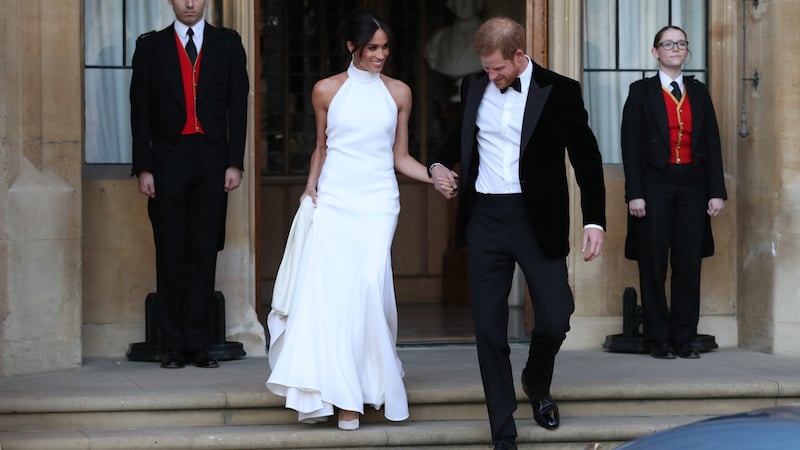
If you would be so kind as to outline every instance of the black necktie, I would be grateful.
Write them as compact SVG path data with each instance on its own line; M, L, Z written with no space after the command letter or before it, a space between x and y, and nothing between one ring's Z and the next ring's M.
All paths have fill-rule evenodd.
M670 85L672 89L671 90L672 95L676 98L676 100L680 101L682 94L679 86L677 82L676 81L672 81Z
M193 39L194 32L190 27L187 32L188 40L185 48L188 56L192 64L194 64L196 60L197 56L197 51Z
M509 87L499 89L504 95L508 89L510 87L517 91L517 92L521 92L521 82L519 78L516 78Z

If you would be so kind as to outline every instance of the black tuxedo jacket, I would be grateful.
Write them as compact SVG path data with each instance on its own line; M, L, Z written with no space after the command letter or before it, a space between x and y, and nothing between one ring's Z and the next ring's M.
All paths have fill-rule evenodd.
M185 101L174 28L172 24L161 31L147 33L139 37L133 59L133 75L130 87L131 117L133 148L133 161L132 174L137 175L143 171L152 171L153 157L154 152L169 151L178 141L186 118ZM206 22L201 52L200 69L197 91L196 109L201 124L211 145L222 142L226 157L227 167L237 167L242 169L247 125L247 99L249 87L246 65L246 57L239 34L232 30L216 28Z
M583 104L581 88L578 82L560 75L531 62L533 71L524 113L520 149L519 176L524 200L534 235L548 259L564 258L569 252L570 206L565 157L566 149L580 189L583 224L595 224L606 228L605 207L605 188L601 157L595 136L588 125L588 115ZM479 105L489 81L488 75L484 72L466 76L462 83L461 100L463 111L459 146L442 146L430 161L442 163L449 168L460 159L463 170L456 221L456 245L466 244L466 229L474 202L479 161L476 120Z
M621 134L621 141L625 178L625 202L644 197L643 175L649 166L661 170L667 166L670 154L670 139L667 114L663 91L658 75L650 78L635 81L630 86L629 92L623 111ZM727 199L721 153L721 144L717 120L708 89L703 83L691 76L684 75L684 88L691 107L692 121L691 166L701 166L705 176L705 187L708 199L715 198ZM632 218L628 214L628 232L626 240L625 256L630 259L637 259L637 251L632 231ZM711 256L715 252L709 217L706 226L703 256Z

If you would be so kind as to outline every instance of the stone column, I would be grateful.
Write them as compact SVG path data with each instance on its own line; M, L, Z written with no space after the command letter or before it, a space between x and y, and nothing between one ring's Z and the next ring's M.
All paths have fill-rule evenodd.
M229 340L243 342L248 356L266 356L266 341L263 318L256 317L255 306L258 301L255 297L257 280L255 258L255 245L256 189L260 179L256 169L256 140L254 123L254 103L255 95L252 88L257 82L254 69L257 62L255 51L255 40L259 32L254 21L255 12L253 2L223 2L223 23L225 27L237 30L241 36L247 55L248 74L251 88L248 100L248 124L245 165L241 187L229 195L225 248L219 255L217 269L217 288L224 293L226 300L226 332Z
M75 367L81 364L81 158L82 152L81 113L81 35L72 31L81 27L81 0L50 2L42 0L0 0L0 27L3 44L0 48L0 192L0 376L17 375Z
M738 301L740 345L751 349L789 355L800 355L797 342L800 337L800 278L796 267L800 252L800 131L798 124L800 107L799 72L791 57L800 50L800 36L796 33L797 19L800 15L800 0L780 0L760 3L758 8L748 1L742 14L746 24L746 36L739 35L746 48L746 60L740 72L750 77L757 68L760 74L760 82L757 90L750 81L736 94L746 101L748 135L739 141L739 218L739 249L740 284Z

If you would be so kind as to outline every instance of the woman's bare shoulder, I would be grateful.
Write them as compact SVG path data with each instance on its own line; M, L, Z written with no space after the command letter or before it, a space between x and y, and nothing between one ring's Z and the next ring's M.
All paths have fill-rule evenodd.
M325 104L330 101L347 78L346 72L342 72L319 80L315 84L312 91L312 96L326 100Z
M393 98L399 103L411 99L411 89L407 84L400 80L392 78L388 76L382 74L381 78L384 82Z

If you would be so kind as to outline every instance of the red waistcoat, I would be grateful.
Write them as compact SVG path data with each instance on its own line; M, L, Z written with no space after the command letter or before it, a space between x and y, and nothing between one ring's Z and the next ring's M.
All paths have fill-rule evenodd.
M670 150L669 163L674 164L686 164L691 163L691 157L692 117L690 103L688 95L684 94L679 102L667 89L663 89L663 93L666 106L670 139Z
M181 134L186 135L198 133L205 134L198 118L196 109L197 87L197 83L199 78L200 64L202 56L202 49L198 55L193 66L179 37L176 32L175 36L179 59L185 102L185 108L187 112L186 121L182 130Z

